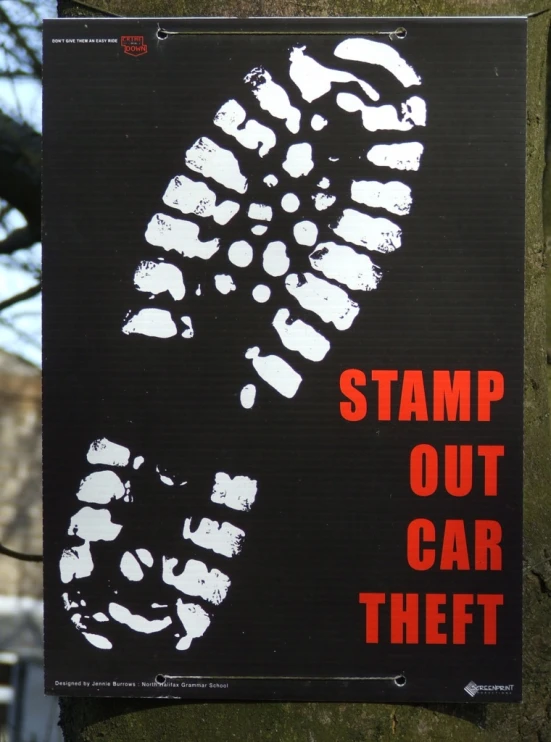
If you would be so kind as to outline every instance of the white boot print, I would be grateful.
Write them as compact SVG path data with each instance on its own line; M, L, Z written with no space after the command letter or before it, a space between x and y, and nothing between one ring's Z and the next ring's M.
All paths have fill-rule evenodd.
M278 79L259 63L243 79L242 95L218 104L213 116L217 137L201 136L183 152L182 167L169 181L158 210L147 224L142 254L135 268L136 303L121 320L122 334L159 339L180 337L187 360L201 337L201 315L213 294L221 295L231 315L233 295L245 291L250 297L250 315L269 318L262 329L280 344L278 353L266 351L262 337L255 343L244 342L240 353L249 363L250 374L239 381L232 403L254 416L261 396L277 392L280 404L291 404L313 368L327 357L339 332L349 331L383 277L386 255L402 247L402 222L413 206L412 187L423 154L422 131L427 119L424 99L416 94L422 80L391 44L354 36L336 44L332 59L316 60L303 45L288 49L288 79ZM187 650L205 634L231 587L232 567L246 557L247 516L263 488L254 470L218 470L201 496L204 507L200 515L186 512L186 493L196 486L181 472L167 471L144 450L130 450L122 439L94 439L85 455L90 465L76 493L75 512L67 528L71 540L60 559L60 572L65 606L75 627L92 646L108 651L117 644L111 627L126 627L138 641L141 634L170 633L175 650ZM182 493L180 516L169 524L180 531L182 552L154 550L138 521L140 497L156 497L162 490ZM108 548L112 565L105 573L104 603L86 592L90 579L97 579L95 553ZM332 122L346 116L354 133L355 162L347 160L332 132ZM261 177L248 174L245 158L253 154L267 163ZM385 86L403 94L399 105L385 101ZM141 590L159 597L136 612ZM372 71L383 86L368 83ZM334 193L347 194L344 203ZM355 175L359 161L363 176Z

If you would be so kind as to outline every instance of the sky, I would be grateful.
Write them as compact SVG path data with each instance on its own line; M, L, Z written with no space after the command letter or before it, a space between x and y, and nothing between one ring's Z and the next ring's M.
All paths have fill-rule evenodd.
M17 304L0 314L0 347L19 355L36 365L41 366L41 296L36 296L29 300ZM0 77L0 109L14 118L28 122L39 132L42 128L41 118L42 114L41 86L37 81L29 79L10 80ZM29 250L21 250L10 256L0 256L0 302L34 285L41 260L41 247L38 243ZM39 9L42 17L55 17L55 0L39 0L33 4ZM0 38L0 70L5 69L9 61L5 48L13 41L8 38ZM11 229L24 225L24 220L18 212L11 212L7 218L7 227ZM0 7L11 13L18 11L21 7L19 0L0 0ZM30 32L30 41L37 41L37 33ZM0 225L0 240L7 235Z

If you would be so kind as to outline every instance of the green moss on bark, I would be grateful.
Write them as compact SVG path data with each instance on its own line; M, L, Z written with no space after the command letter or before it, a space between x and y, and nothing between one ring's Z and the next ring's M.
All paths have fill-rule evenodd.
M291 16L412 16L505 15L523 15L551 8L551 0L361 0L88 0L60 0L60 13L67 15L71 6L80 13L92 8L112 14L129 17L212 16L268 16L272 15Z
M529 22L528 117L526 226L525 379L524 676L525 695L523 704L445 704L409 705L298 703L207 703L118 699L62 699L62 721L67 742L222 742L235 741L298 742L426 742L551 742L551 496L548 490L551 480L550 441L545 344L545 259L542 210L542 182L544 170L546 59L549 13L543 13ZM339 15L392 16L436 15L521 15L540 12L551 5L551 0L462 0L456 3L449 0L316 0L309 2L274 0L248 2L238 0L91 0L91 6L116 15L147 16ZM68 0L60 0L60 12L64 17L94 13Z

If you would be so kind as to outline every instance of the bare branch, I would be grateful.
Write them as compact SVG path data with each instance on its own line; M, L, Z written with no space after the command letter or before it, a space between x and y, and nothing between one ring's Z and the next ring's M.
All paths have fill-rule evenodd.
M25 51L21 49L14 43L0 43L0 48L5 55L7 62L8 58L15 60L23 67L28 64L28 59L25 54ZM31 70L31 73L34 77L34 74ZM0 22L1 25L1 19Z
M39 294L41 290L41 284L36 284L36 285L26 290L3 301L0 301L0 312L20 302L24 301L33 297Z
M16 256L12 255L4 256L0 256L0 269L5 267L6 268L21 272L22 271L29 274L35 278L37 282L41 281L41 267L39 261L24 259L20 254Z
M11 331L18 339L24 342L28 345L40 350L42 345L40 339L33 335L24 331L13 322L8 320L0 315L0 326L4 327ZM0 389L0 395L4 394Z
M18 23L18 27L23 30L40 33L42 29L42 24L40 20L35 23ZM23 4L22 0L18 1Z
M33 15L37 16L36 4L31 0L19 0L19 3L30 11Z
M5 321L5 325L11 328L15 333L19 332L19 328L13 326L13 322L17 321L24 318L26 319L30 318L35 319L39 319L41 316L41 312L38 310L31 310L23 309L25 310L16 311L10 314L9 320ZM3 320L6 318L0 318Z
M0 554L22 561L33 562L43 562L43 555L28 554L15 551L8 548L0 544Z
M36 51L28 44L27 40L20 30L17 24L13 21L5 10L0 5L0 21L4 23L7 27L14 40L19 47L24 50L28 58L28 62L36 77L40 79L42 78L42 63Z
M19 69L15 70L0 70L0 79L13 79L30 78L34 78L35 76L33 72Z
M0 240L0 254L5 255L9 255L18 250L28 248L37 242L36 233L27 226L13 230L4 240Z
M26 219L32 236L27 239L29 245L40 240L40 168L41 140L40 135L27 124L17 121L0 111L0 198L10 204L21 212Z
M4 223L3 222L6 217L13 209L12 205L7 203L0 207L0 223Z
M42 13L43 7L39 10L37 6L36 0L19 0L19 3L27 9L37 20L37 21L41 22L42 18Z

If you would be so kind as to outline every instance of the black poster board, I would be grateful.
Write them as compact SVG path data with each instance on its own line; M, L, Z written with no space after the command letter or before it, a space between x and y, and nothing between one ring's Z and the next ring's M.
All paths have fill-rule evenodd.
M44 426L46 691L53 694L203 698L423 701L509 701L521 698L522 401L526 18L457 19L76 20L45 23L44 184Z

